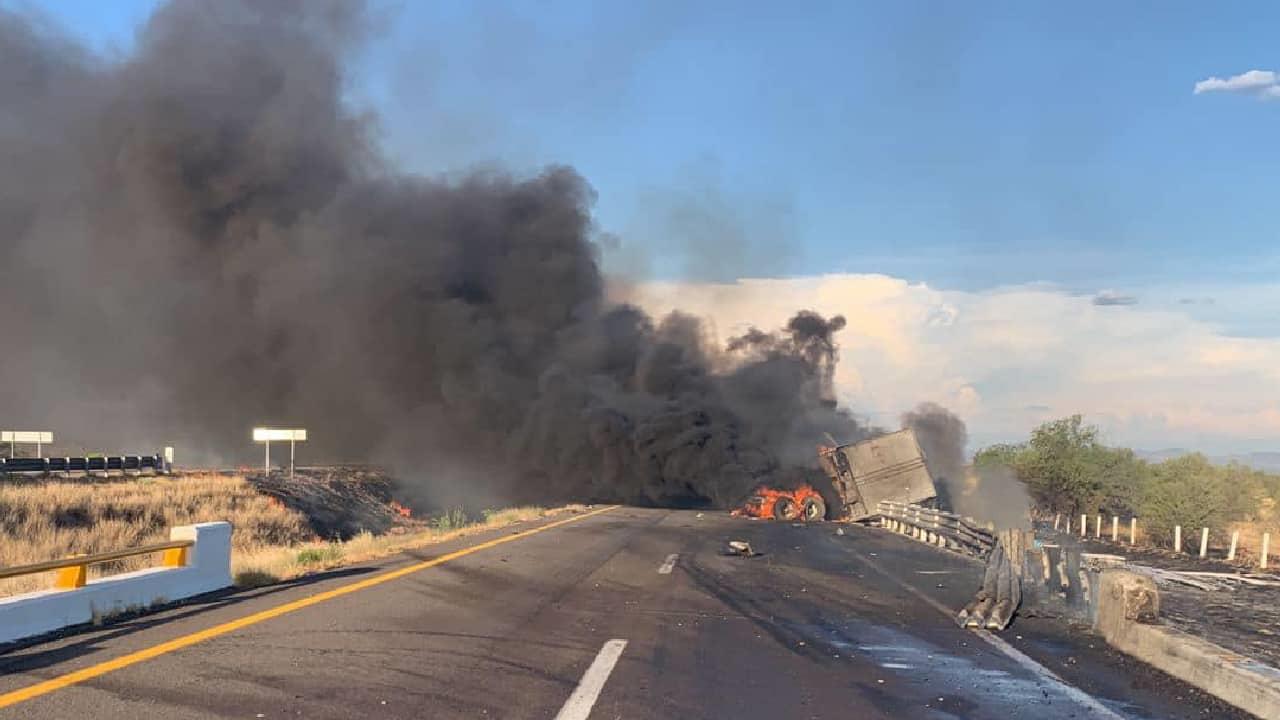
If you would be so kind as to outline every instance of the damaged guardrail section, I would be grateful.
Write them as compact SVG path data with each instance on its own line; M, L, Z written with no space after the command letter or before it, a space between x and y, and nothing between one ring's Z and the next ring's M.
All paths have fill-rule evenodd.
M47 572L58 572L54 589L0 599L0 643L14 641L89 622L104 616L186 598L228 587L232 584L230 568L231 524L226 522L212 522L171 528L169 542L129 549L10 568L0 568L0 578ZM162 553L161 566L91 580L87 579L87 566L133 556Z
M900 533L929 544L985 559L992 551L996 543L995 535L988 529L954 513L895 501L882 501L878 504L879 522L881 527Z
M1125 557L1085 552L1078 544L1043 543L1033 531L1013 529L996 533L976 526L954 514L913 505L886 501L879 503L880 526L932 545L986 558L983 581L974 598L957 614L956 621L964 627L1000 630L1008 626L1020 608L1040 616L1056 616L1088 621L1113 647L1262 718L1280 718L1280 670L1159 622L1160 598L1155 582L1148 575L1124 569Z

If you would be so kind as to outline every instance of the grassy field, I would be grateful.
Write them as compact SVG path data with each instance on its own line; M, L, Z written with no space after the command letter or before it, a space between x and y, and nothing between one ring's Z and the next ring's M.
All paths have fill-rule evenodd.
M168 478L147 478L94 483L26 481L0 483L0 566L9 566L132 547L167 540L172 526L227 519L234 523L233 550L236 554L257 552L266 547L286 546L315 539L303 515L256 491L244 478L211 475ZM0 581L0 594L14 594L48 587L52 580L52 573ZM139 557L90 567L90 578L153 565L154 558Z
M87 483L48 481L0 482L0 568L125 548L167 540L171 526L226 519L233 524L233 572L238 584L257 585L344 563L356 562L443 540L480 529L503 526L574 508L552 510L530 507L488 512L481 518L468 518L458 509L432 519L418 519L383 534L361 533L344 542L324 542L316 535L306 515L261 492L242 477L209 474L168 478L149 478ZM0 597L48 588L53 580L53 572L0 581ZM91 578L154 565L155 558L138 557L89 567Z

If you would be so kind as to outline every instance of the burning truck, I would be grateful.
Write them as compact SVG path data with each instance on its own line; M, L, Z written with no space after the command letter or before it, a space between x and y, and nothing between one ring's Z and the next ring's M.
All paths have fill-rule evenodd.
M734 514L787 521L817 521L825 519L858 520L877 514L879 502L889 500L904 503L920 503L936 498L937 490L913 430L906 429L852 444L818 447L819 463L831 484L826 495L807 482L791 490L760 485Z

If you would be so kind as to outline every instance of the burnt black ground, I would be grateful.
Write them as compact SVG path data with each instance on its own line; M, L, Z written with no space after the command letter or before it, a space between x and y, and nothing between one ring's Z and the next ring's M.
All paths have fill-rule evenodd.
M0 718L532 718L553 718L606 640L619 637L629 642L595 706L592 718L1089 718L1097 714L980 640L914 593L957 609L978 585L979 565L875 529L825 524L799 527L727 517L721 513L619 508L307 608L0 710ZM0 655L0 694L416 560L401 557L298 584L237 593ZM1137 718L1245 718L1180 682L1110 651L1088 632L1045 619L1025 618L1001 637L1122 716ZM762 555L750 559L721 554L727 539L747 539ZM416 553L429 558L485 539L474 536ZM680 554L673 573L656 571L670 553Z
M1252 586L1241 583L1218 582L1208 591L1156 577L1161 596L1161 615L1169 625L1270 666L1280 666L1280 592L1274 586ZM1168 549L1139 546L1131 547L1123 542L1111 543L1108 538L1096 539L1058 533L1052 536L1059 542L1069 544L1079 543L1086 551L1124 556L1129 564L1141 573L1141 566L1181 571L1205 571L1231 574L1244 573L1272 581L1280 580L1280 575L1243 564L1232 565L1225 562L1226 549L1210 547L1209 559L1201 559L1192 553L1174 553ZM1037 530L1037 536L1047 535L1048 529ZM1199 543L1196 535L1189 544Z

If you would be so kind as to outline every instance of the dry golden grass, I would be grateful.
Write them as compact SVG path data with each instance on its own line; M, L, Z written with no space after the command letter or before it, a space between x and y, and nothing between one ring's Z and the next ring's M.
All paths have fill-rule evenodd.
M1237 551L1237 563L1249 566L1256 566L1260 558L1263 533L1270 534L1269 559L1269 567L1275 568L1280 560L1280 525L1273 522L1252 521L1232 523L1228 528L1226 535L1227 539L1222 541L1224 545L1229 541L1230 533L1237 530L1240 534Z
M549 509L533 506L517 507L486 513L482 520L466 524L458 523L451 527L437 527L404 533L376 535L367 532L359 534L345 542L312 542L289 547L262 548L255 552L244 552L233 555L233 573L237 585L245 587L270 583L315 571L392 555L403 551L449 540L489 529L503 527L568 512L577 513L586 509L581 504Z
M489 529L532 520L562 512L581 512L582 506L568 506L550 510L538 507L522 507L486 512L483 519L472 523L455 510L431 524L381 535L362 533L345 542L320 542L312 532L304 515L255 490L244 478L210 474L88 483L48 481L0 482L0 567L29 564L65 557L123 549L167 540L171 526L228 519L233 525L232 571L238 586L260 585L339 565L367 560ZM51 587L53 572L0 581L0 596L29 592ZM138 557L89 567L91 578L155 565L155 558Z
M238 553L255 552L264 547L295 544L315 539L304 516L257 492L244 478L211 474L207 475L131 479L103 482L16 481L0 483L0 567L40 562L68 556L116 550L167 540L170 527L224 519L233 522L233 552ZM48 588L53 581L52 572L0 581L0 596ZM153 565L154 558L138 557L90 567L90 576L96 577Z

